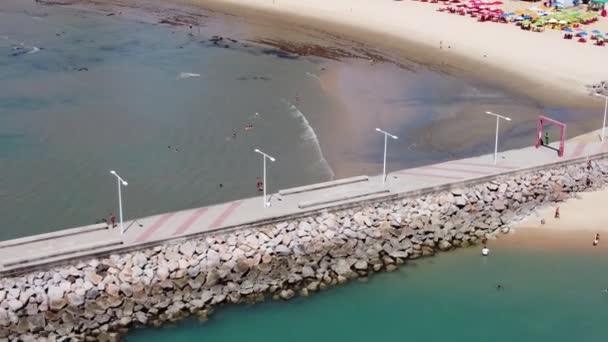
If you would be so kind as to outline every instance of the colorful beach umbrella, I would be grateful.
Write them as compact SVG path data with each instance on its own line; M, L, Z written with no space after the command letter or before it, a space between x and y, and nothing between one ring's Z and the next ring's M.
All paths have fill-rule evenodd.
M601 31L600 31L596 29L592 31L592 33L597 34L601 34Z
M563 31L570 33L575 32L570 28L564 28Z
M588 33L584 31L583 31L576 33L580 36L584 36L588 35Z

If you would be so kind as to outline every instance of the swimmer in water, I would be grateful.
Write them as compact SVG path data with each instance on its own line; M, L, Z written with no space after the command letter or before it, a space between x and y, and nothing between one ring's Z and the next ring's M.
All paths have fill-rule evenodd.
M482 255L484 256L488 256L490 251L488 247L484 245L482 249Z
M503 290L504 289L503 285L499 284L496 286L497 291L498 290Z

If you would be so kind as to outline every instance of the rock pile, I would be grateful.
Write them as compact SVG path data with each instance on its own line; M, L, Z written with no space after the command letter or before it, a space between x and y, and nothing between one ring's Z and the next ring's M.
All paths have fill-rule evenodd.
M561 201L577 192L603 187L607 176L600 164L588 171L586 164L544 171L415 198L380 203L362 208L332 213L216 236L156 247L143 251L91 260L22 276L0 280L0 338L44 341L67 340L107 341L118 339L118 335L134 325L160 324L194 314L205 320L215 307L224 303L256 302L268 297L287 300L297 295L303 296L360 277L366 277L375 272L392 271L407 260L432 255L437 251L473 244L484 238L492 238L501 232L508 233L508 224L528 214L536 207L552 201Z

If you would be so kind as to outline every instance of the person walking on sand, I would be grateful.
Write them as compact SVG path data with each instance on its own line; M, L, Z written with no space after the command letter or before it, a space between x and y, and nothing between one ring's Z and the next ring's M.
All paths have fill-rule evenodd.
M597 246L599 243L600 236L599 233L596 233L593 243L593 246Z
M111 211L110 216L110 220L111 228L112 228L116 227L115 220L116 222L116 218L115 216Z
M559 219L560 219L560 212L559 208L560 210L559 206L558 206L555 211L554 216L554 218Z

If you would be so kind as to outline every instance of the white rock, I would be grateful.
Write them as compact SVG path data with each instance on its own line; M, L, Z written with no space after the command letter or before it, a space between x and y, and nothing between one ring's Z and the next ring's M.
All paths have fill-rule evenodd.
M22 302L17 299L12 299L8 300L8 307L9 307L11 311L15 312L22 308L24 305Z

